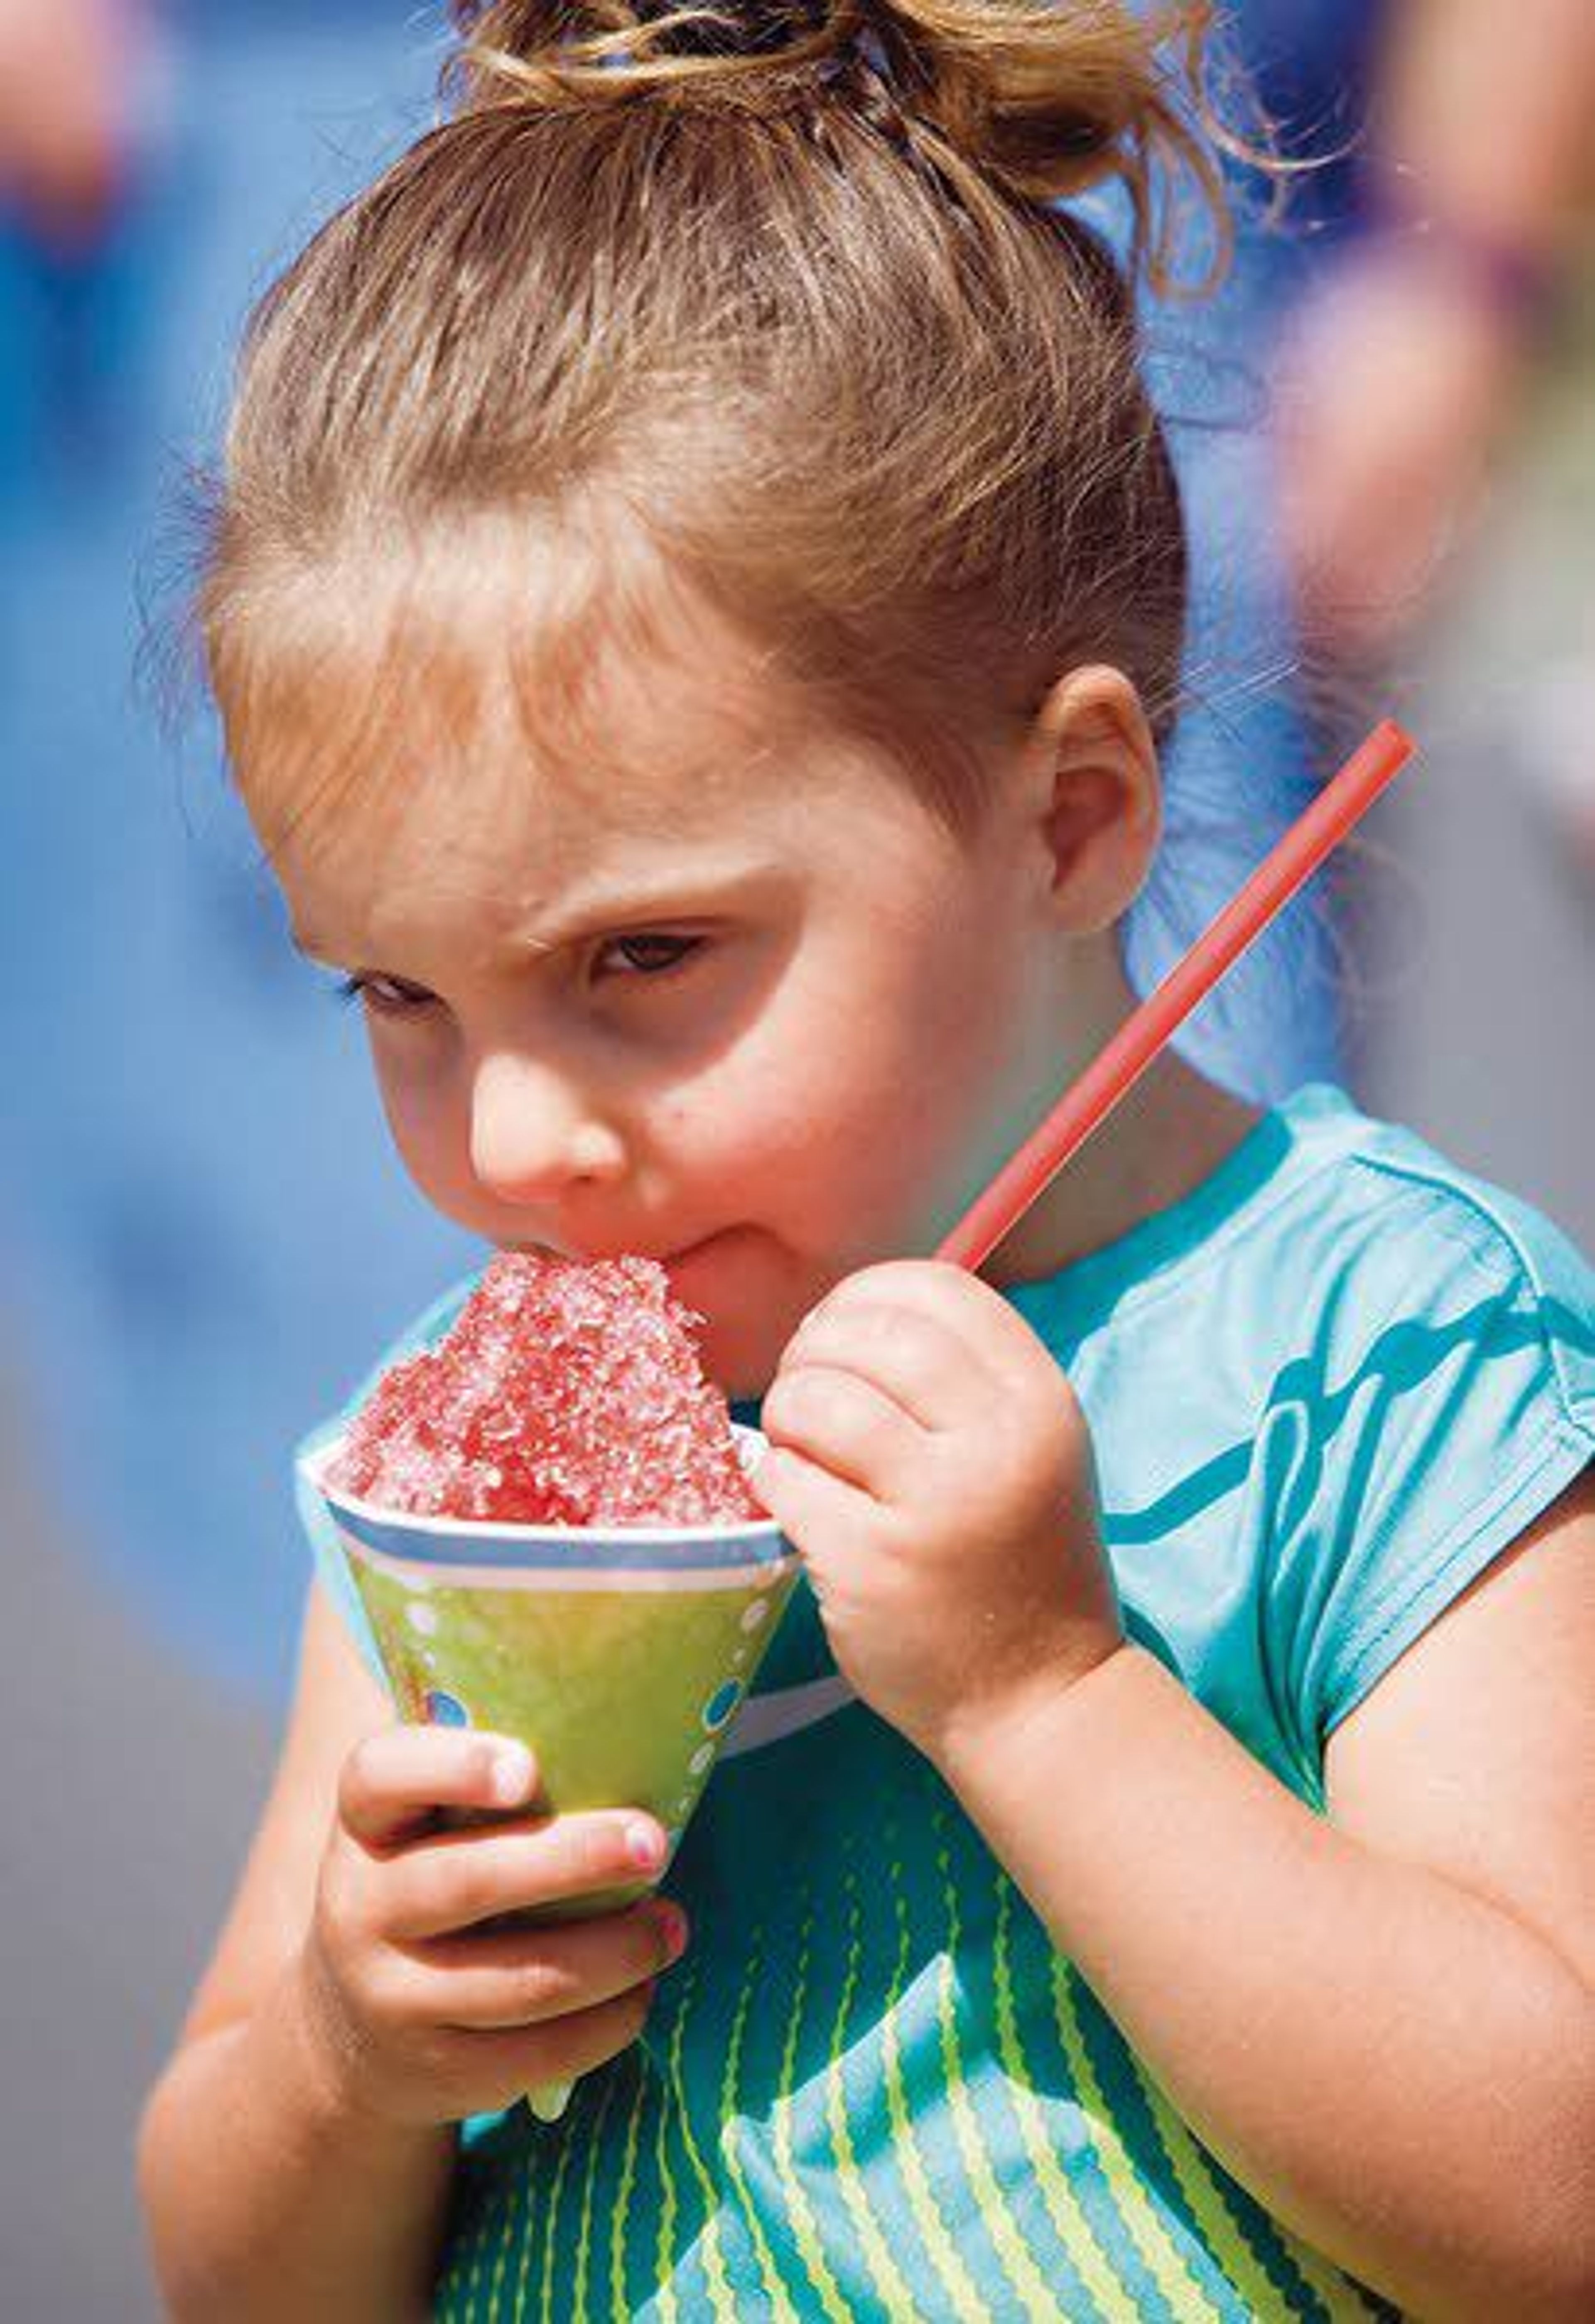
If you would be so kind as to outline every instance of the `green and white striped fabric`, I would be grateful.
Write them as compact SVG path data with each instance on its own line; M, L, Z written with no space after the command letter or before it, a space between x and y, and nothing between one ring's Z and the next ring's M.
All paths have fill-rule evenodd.
M853 1705L771 1748L723 1763L669 1886L690 1902L703 1939L661 1986L643 2045L580 2085L565 2122L543 2126L517 2108L466 2145L437 2315L456 2324L577 2319L1089 2319L1361 2318L1388 2312L1279 2229L1188 2131L924 1762L869 1712Z

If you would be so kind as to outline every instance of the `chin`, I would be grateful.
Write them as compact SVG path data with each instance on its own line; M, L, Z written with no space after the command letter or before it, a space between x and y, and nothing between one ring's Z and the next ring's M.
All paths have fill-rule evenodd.
M687 1297L685 1304L705 1318L690 1327L705 1376L733 1403L761 1400L774 1379L783 1351L801 1319L801 1307L788 1316L781 1302L760 1302L748 1308L730 1302L730 1312L711 1310L707 1300L698 1304Z
M780 1350L768 1346L768 1327L731 1324L722 1326L711 1321L694 1326L694 1336L704 1373L731 1402L761 1400L773 1379Z
M724 1231L667 1264L673 1296L702 1320L692 1326L705 1374L733 1401L762 1397L774 1377L783 1350L811 1301L782 1253L753 1229L741 1228Z

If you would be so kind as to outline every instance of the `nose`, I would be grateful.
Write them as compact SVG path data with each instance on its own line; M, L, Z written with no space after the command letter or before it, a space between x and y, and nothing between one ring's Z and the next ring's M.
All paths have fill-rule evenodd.
M475 1074L471 1103L470 1155L474 1174L484 1188L508 1202L549 1202L582 1184L610 1184L623 1174L627 1159L622 1140L568 1077L540 1060L499 1054L483 1059Z

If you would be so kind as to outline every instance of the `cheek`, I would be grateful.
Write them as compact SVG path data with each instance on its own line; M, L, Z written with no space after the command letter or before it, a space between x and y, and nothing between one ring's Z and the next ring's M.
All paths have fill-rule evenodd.
M807 1222L812 1233L838 1247L893 1248L942 1213L964 1184L971 1160L995 1135L990 1116L1005 1071L1002 1018L987 986L978 988L953 964L933 976L901 962L890 975L834 980L790 996L766 1019L757 1047L733 1060L702 1093L705 1119L681 1118L676 1156L686 1164L696 1155L720 1176L741 1176L762 1207Z
M392 1137L405 1168L420 1190L435 1200L458 1193L469 1180L468 1126L458 1090L448 1077L417 1072L410 1062L401 1065L383 1054L379 1039L372 1042L372 1050L379 1095Z
M897 998L897 1006L862 1033L855 1054L862 1075L854 1096L858 1136L853 1157L861 1210L887 1225L881 1240L908 1252L928 1250L983 1185L993 1156L1005 1159L1012 1141L1022 1028L999 964L956 950Z

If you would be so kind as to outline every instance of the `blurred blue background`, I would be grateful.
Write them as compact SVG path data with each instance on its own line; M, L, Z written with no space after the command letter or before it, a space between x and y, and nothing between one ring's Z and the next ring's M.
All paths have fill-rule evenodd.
M286 1481L286 1450L471 1246L419 1204L386 1150L357 1014L341 1010L286 945L280 907L225 776L214 724L195 691L180 734L166 732L136 662L143 601L156 624L180 612L184 472L211 453L223 419L233 349L246 305L325 215L426 120L437 24L393 7L245 5L235 0L180 16L128 203L102 244L65 256L12 229L0 243L0 503L6 582L0 632L3 745L0 1029L14 1089L2 1168L5 1283L28 1346L37 1423L67 1515L147 1621L193 1658L263 1698L281 1694L302 1580Z
M357 1019L294 954L197 693L173 732L138 660L181 612L185 475L215 454L237 333L249 305L318 223L430 119L442 10L360 0L207 0L152 23L127 92L135 140L124 189L97 235L69 238L0 208L0 1022L8 1096L0 1149L0 1520L28 1628L12 1658L12 1790L25 1842L8 1922L1 2036L0 2305L8 2316L130 2324L156 2312L143 2271L128 2162L134 2116L210 1944L268 1777L306 1576L287 1474L290 1446L476 1248L428 1212L390 1154ZM1224 1079L1267 1095L1330 1069L1595 1240L1586 1023L1592 967L1587 895L1530 799L1536 768L1581 735L1595 466L1589 420L1595 325L1573 323L1463 593L1351 726L1399 710L1427 752L1381 821L1339 993L1320 916L1299 914L1191 1044ZM1176 844L1135 939L1143 981L1235 885L1343 742L1305 715L1288 675L1296 652L1272 562L1258 375L1286 308L1335 245L1353 192L1349 167L1314 184L1286 240L1248 230L1240 270L1218 307L1157 319L1157 382L1172 411L1199 554L1193 711L1169 769ZM1329 0L1254 0L1246 25L1276 113L1334 142L1356 128L1372 7ZM1178 826L1219 815L1230 831L1194 886Z

